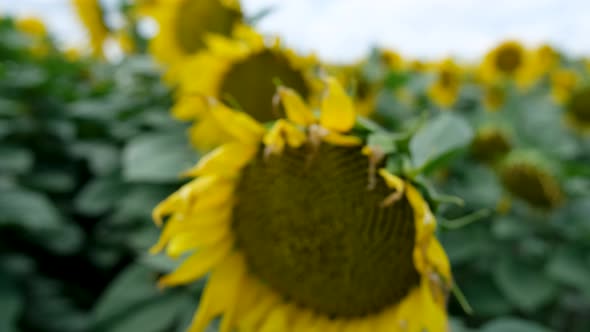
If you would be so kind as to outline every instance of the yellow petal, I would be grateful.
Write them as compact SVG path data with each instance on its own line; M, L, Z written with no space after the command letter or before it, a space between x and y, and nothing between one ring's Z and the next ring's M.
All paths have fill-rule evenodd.
M284 149L285 143L294 148L300 147L306 140L306 137L304 133L290 123L282 119L276 121L272 128L263 138L263 142L270 152L280 154Z
M447 320L445 311L434 300L428 287L428 283L427 278L423 278L419 287L411 291L409 295L403 300L396 314L390 322L391 326L400 326L402 331L412 332L433 331L438 331L443 332L447 331Z
M241 321L240 322L240 330L249 331L258 331L262 323L264 323L264 319L268 314L280 301L276 295L269 292L262 292L264 293L258 302L252 307L250 311L246 312Z
M389 188L394 189L398 192L403 192L405 185L405 184L404 180L392 174L388 171L383 168L379 170L379 173L384 180L386 184Z
M226 132L222 124L220 124L216 118L207 113L203 117L189 129L190 144L200 151L208 151L220 145L236 139L234 137Z
M265 320L260 329L260 332L283 332L288 330L289 324L289 310L283 304L270 312L269 317Z
M300 125L306 126L316 122L312 112L299 95L292 89L283 87L279 87L278 92L282 103L285 109L286 115L289 120L294 123Z
M199 308L187 332L200 332L204 331L214 317L232 310L236 305L236 299L240 291L240 285L246 274L246 268L242 257L237 253L233 253L226 258L212 273L210 278L207 283L201 300ZM227 331L225 325L223 331Z
M258 145L265 132L264 127L255 120L245 113L243 112L234 111L219 103L217 103L211 108L211 113L223 127L227 133L244 143Z
M409 183L406 183L405 189L405 193L408 200L413 209L415 222L416 234L416 244L417 248L420 244L429 243L434 235L436 227L436 220L429 207L418 190Z
M171 109L172 115L177 119L186 121L200 118L205 114L207 106L205 101L203 97L199 96L183 96L175 103Z
M229 207L229 203L232 201L236 183L233 181L228 181L220 180L213 182L214 188L207 190L206 194L200 193L198 197L194 197L190 200L190 204L187 209L185 218L206 218L199 215L204 211L208 211L212 209L218 209Z
M176 231L178 227L179 220L173 216L167 221L167 222L156 244L149 250L151 254L156 254L162 251L166 246L174 235L176 235Z
M323 135L322 140L331 144L339 146L344 146L348 147L353 146L357 146L362 144L362 140L359 137L347 135L343 135L335 132L329 132L324 137Z
M173 272L163 277L159 281L159 286L173 286L188 283L201 278L217 265L225 259L230 252L233 246L233 241L228 240L217 244L199 251L193 254L188 258Z
M284 120L278 120L272 127L264 137L263 142L267 149L271 152L276 154L280 154L283 152L285 144L285 140L282 134L284 124Z
M201 193L211 188L223 180L216 176L203 176L184 185L178 190L156 206L152 212L152 218L157 225L161 225L164 217L173 213L178 213L183 214L187 212L186 210L188 206L190 206Z
M233 174L237 172L247 163L252 159L257 150L257 146L244 144L237 142L231 142L221 146L204 156L195 167L185 172L184 175L189 176L198 176L208 174Z
M177 258L188 251L193 250L207 246L213 245L229 237L230 233L230 227L226 224L220 224L214 227L200 228L193 229L189 232L183 232L173 237L168 244L166 253L173 258Z
M356 120L356 115L353 103L351 99L346 93L338 81L334 78L327 78L328 91L322 102L321 106L320 125L326 128L338 132L349 132L353 127Z

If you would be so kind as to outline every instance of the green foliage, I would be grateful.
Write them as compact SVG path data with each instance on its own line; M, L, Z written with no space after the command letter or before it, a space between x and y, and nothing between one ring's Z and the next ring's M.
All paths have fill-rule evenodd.
M71 331L173 331L185 326L187 312L194 309L196 296L181 291L165 293L156 288L156 278L177 263L161 257L146 257L147 250L157 238L158 230L151 221L150 210L182 183L178 173L194 164L199 156L187 146L186 126L171 119L168 112L171 102L169 89L161 83L159 73L149 59L141 56L126 59L118 64L109 64L86 58L72 59L55 49L51 40L46 40L46 54L34 54L32 38L16 30L11 20L0 19L0 166L0 331L66 332Z

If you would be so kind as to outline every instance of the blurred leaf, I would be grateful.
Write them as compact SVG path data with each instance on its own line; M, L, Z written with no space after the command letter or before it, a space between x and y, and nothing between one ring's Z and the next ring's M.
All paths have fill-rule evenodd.
M138 308L130 312L123 316L115 322L109 324L105 331L112 332L127 332L131 331L154 332L160 332L174 325L175 321L180 317L182 312L191 303L187 295L171 294L166 294L148 301L144 303Z
M131 308L159 295L161 291L156 286L156 273L144 266L137 264L130 266L119 274L111 283L99 299L92 312L93 321L97 324L106 322L115 317L124 313Z
M90 215L99 215L104 213L113 208L119 199L124 196L126 187L124 185L118 178L97 178L85 186L78 195L75 200L76 209L81 212Z
M37 171L27 175L27 176L23 181L30 187L35 188L35 189L52 193L62 193L71 191L75 188L76 184L74 175L64 170L50 169L49 170Z
M461 118L456 115L448 113L443 113L430 121L420 129L410 141L410 150L414 166L423 170L427 170L435 167L457 152L469 145L473 135L471 127Z
M22 147L5 145L0 145L0 172L4 172L16 174L22 174L26 173L30 171L33 165L34 160L34 156L31 151L27 149Z
M520 262L509 257L505 257L498 264L493 272L493 276L496 284L509 300L513 302L516 306L525 311L531 312L538 309L543 305L547 303L554 298L557 292L557 285L543 273L543 269L537 269L524 262Z
M536 323L523 320L515 318L498 318L486 324L479 332L550 332L552 331Z
M8 116L13 117L18 115L21 111L23 107L23 105L17 101L0 97L0 116Z
M113 173L120 165L120 153L116 146L107 142L95 141L77 142L72 148L75 154L84 158L88 161L90 168L95 175L108 175Z
M182 134L158 133L141 135L131 140L125 148L123 154L123 163L124 177L129 181L141 181L149 183L155 183L178 182L180 178L180 173L194 165L198 158L196 152L188 145L186 137Z
M60 226L62 222L62 218L57 210L53 205L43 194L21 190L0 190L0 218L0 225L5 224L14 224L32 230L49 230Z
M584 293L587 298L590 299L590 262L587 262L584 256L586 252L577 250L574 248L564 246L553 254L546 268L547 272L551 278L557 281L576 288L580 291Z
M480 317L493 317L510 313L513 307L513 306L496 287L490 277L486 275L478 275L476 276L472 276L472 280L478 280L475 282L466 282L462 285L463 291L466 298L472 306L475 316Z
M24 302L23 296L20 293L16 284L11 280L0 275L0 331L5 332L15 332L19 331L16 326L19 317L21 313Z

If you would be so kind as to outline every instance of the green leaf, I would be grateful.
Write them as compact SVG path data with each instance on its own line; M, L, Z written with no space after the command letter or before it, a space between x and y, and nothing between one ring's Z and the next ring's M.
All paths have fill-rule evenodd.
M183 312L191 303L187 295L171 294L166 294L145 302L141 306L121 317L116 321L108 325L107 332L127 332L131 331L152 332L160 332L165 330L176 324Z
M543 269L538 269L524 262L520 262L511 257L505 257L498 265L494 271L493 276L496 284L509 300L522 310L529 312L533 312L555 298L558 289L556 283L545 275Z
M2 276L0 279L0 331L7 332L14 332L19 331L16 324L23 308L24 300L15 283L11 280Z
M97 141L92 141L90 142L80 142L75 144L72 149L75 154L86 159L92 172L97 175L108 175L113 173L120 165L120 152L116 146L107 142Z
M531 322L515 318L508 318L499 318L492 321L483 326L480 332L550 332L552 331L534 322Z
M123 172L126 180L134 182L161 183L174 182L178 182L180 173L194 165L198 159L198 155L188 144L187 139L183 134L161 133L154 134L146 134L133 139L126 146L123 153Z
M510 313L513 307L513 306L496 287L490 277L485 275L478 275L472 278L473 280L477 280L477 282L466 282L461 285L466 298L472 306L475 316L480 317L493 317Z
M574 287L586 294L586 297L590 299L590 265L586 260L583 250L577 250L572 247L564 247L555 252L555 254L551 257L546 269L547 273L552 279L569 286Z
M76 209L81 212L88 215L99 215L104 213L115 206L120 197L124 196L126 187L118 178L97 178L86 185L77 196L75 200Z
M0 218L0 225L5 224L14 224L35 231L55 229L61 225L63 221L61 216L58 211L47 197L42 194L34 192L21 190L0 190Z
M143 302L156 297L160 294L160 290L156 287L157 277L156 273L144 266L137 264L128 267L117 276L111 283L103 294L99 299L92 312L93 321L97 324L105 322L138 305Z
M451 156L469 145L473 135L473 131L467 122L458 116L450 113L443 113L435 118L419 129L410 142L410 150L413 162L415 167L421 170L427 171L442 163Z
M32 169L34 161L34 156L31 151L25 148L21 147L5 145L0 145L0 172L5 172L15 174L24 174L28 172Z

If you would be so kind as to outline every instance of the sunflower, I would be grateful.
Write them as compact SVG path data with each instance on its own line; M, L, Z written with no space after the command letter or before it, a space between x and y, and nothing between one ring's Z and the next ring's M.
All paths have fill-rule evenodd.
M146 14L152 14L159 26L159 31L150 44L150 50L156 59L168 67L167 80L176 83L176 77L183 69L183 62L186 58L206 48L206 35L215 34L225 36L230 36L235 26L244 19L238 1L220 0L144 0L139 3L139 12Z
M586 133L590 132L590 86L585 86L578 89L572 93L566 105L566 118L568 123L573 127L581 132Z
M17 20L16 23L16 28L21 31L31 36L39 38L43 38L47 36L47 30L45 25L43 21L37 18L33 17L25 17Z
M31 53L35 56L42 57L47 55L50 50L50 46L48 42L48 35L46 27L43 21L37 18L31 17L25 17L19 19L15 22L16 28L30 37L31 44L30 45L30 49Z
M384 331L447 331L447 319L444 307L451 278L448 260L443 249L434 236L436 221L418 190L410 183L381 168L374 149L362 146L362 139L349 134L356 121L353 103L335 79L327 78L328 89L321 102L321 111L317 117L294 90L282 87L277 91L288 118L279 120L268 130L247 114L233 110L219 103L212 112L234 138L206 156L186 174L197 177L154 208L154 218L160 225L164 216L168 217L164 230L153 251L166 250L173 258L190 253L178 269L159 280L162 287L186 284L210 274L197 312L189 330L193 332L203 331L214 317L222 316L220 331Z
M524 88L529 87L536 77L536 73L531 65L531 55L518 41L506 41L489 52L485 57L480 67L480 75L484 82L491 83L495 83L510 79L515 81L519 87Z
M459 66L451 59L447 59L438 65L435 70L436 72L436 78L434 82L430 87L428 91L429 97L438 105L444 108L448 108L454 105L458 98L461 85L461 72Z
M77 13L80 20L86 29L94 55L98 57L103 57L103 46L105 41L109 36L109 30L105 23L101 6L99 0L72 0L72 3Z
M399 71L403 69L405 65L404 59L403 59L402 55L397 52L387 49L385 49L381 51L381 59L386 65L389 70L395 71Z
M471 148L470 149L473 156L478 160L489 163L494 162L507 155L510 150L512 145L509 137L504 130L492 125L482 127L478 130L471 144Z
M272 100L278 83L290 86L307 99L313 99L318 90L318 82L310 71L316 61L312 57L304 58L281 46L278 42L268 46L264 43L264 38L246 26L241 26L234 32L234 40L218 36L210 36L207 40L207 49L199 53L185 62L180 87L180 96L172 111L175 116L182 120L201 119L191 129L191 140L196 147L204 151L224 141L228 137L218 130L220 126L215 118L210 116L208 110L208 100L212 98L222 100L225 104L242 110L259 122L268 122L280 118L282 112Z
M563 198L561 187L553 169L547 161L537 153L533 151L524 151L514 150L502 162L500 168L500 176L503 184L506 189L515 196L536 208L548 210L555 208L562 202Z
M551 74L552 96L555 101L560 104L563 104L567 102L574 91L580 78L577 72L573 70L567 69L560 69L555 71Z
M329 65L325 66L325 70L329 73L329 75L337 78L341 84L345 86L348 90L352 92L356 111L363 116L370 116L374 111L376 106L378 91L380 87L380 83L372 84L363 73L363 69L366 64L365 60L357 63L349 65Z

